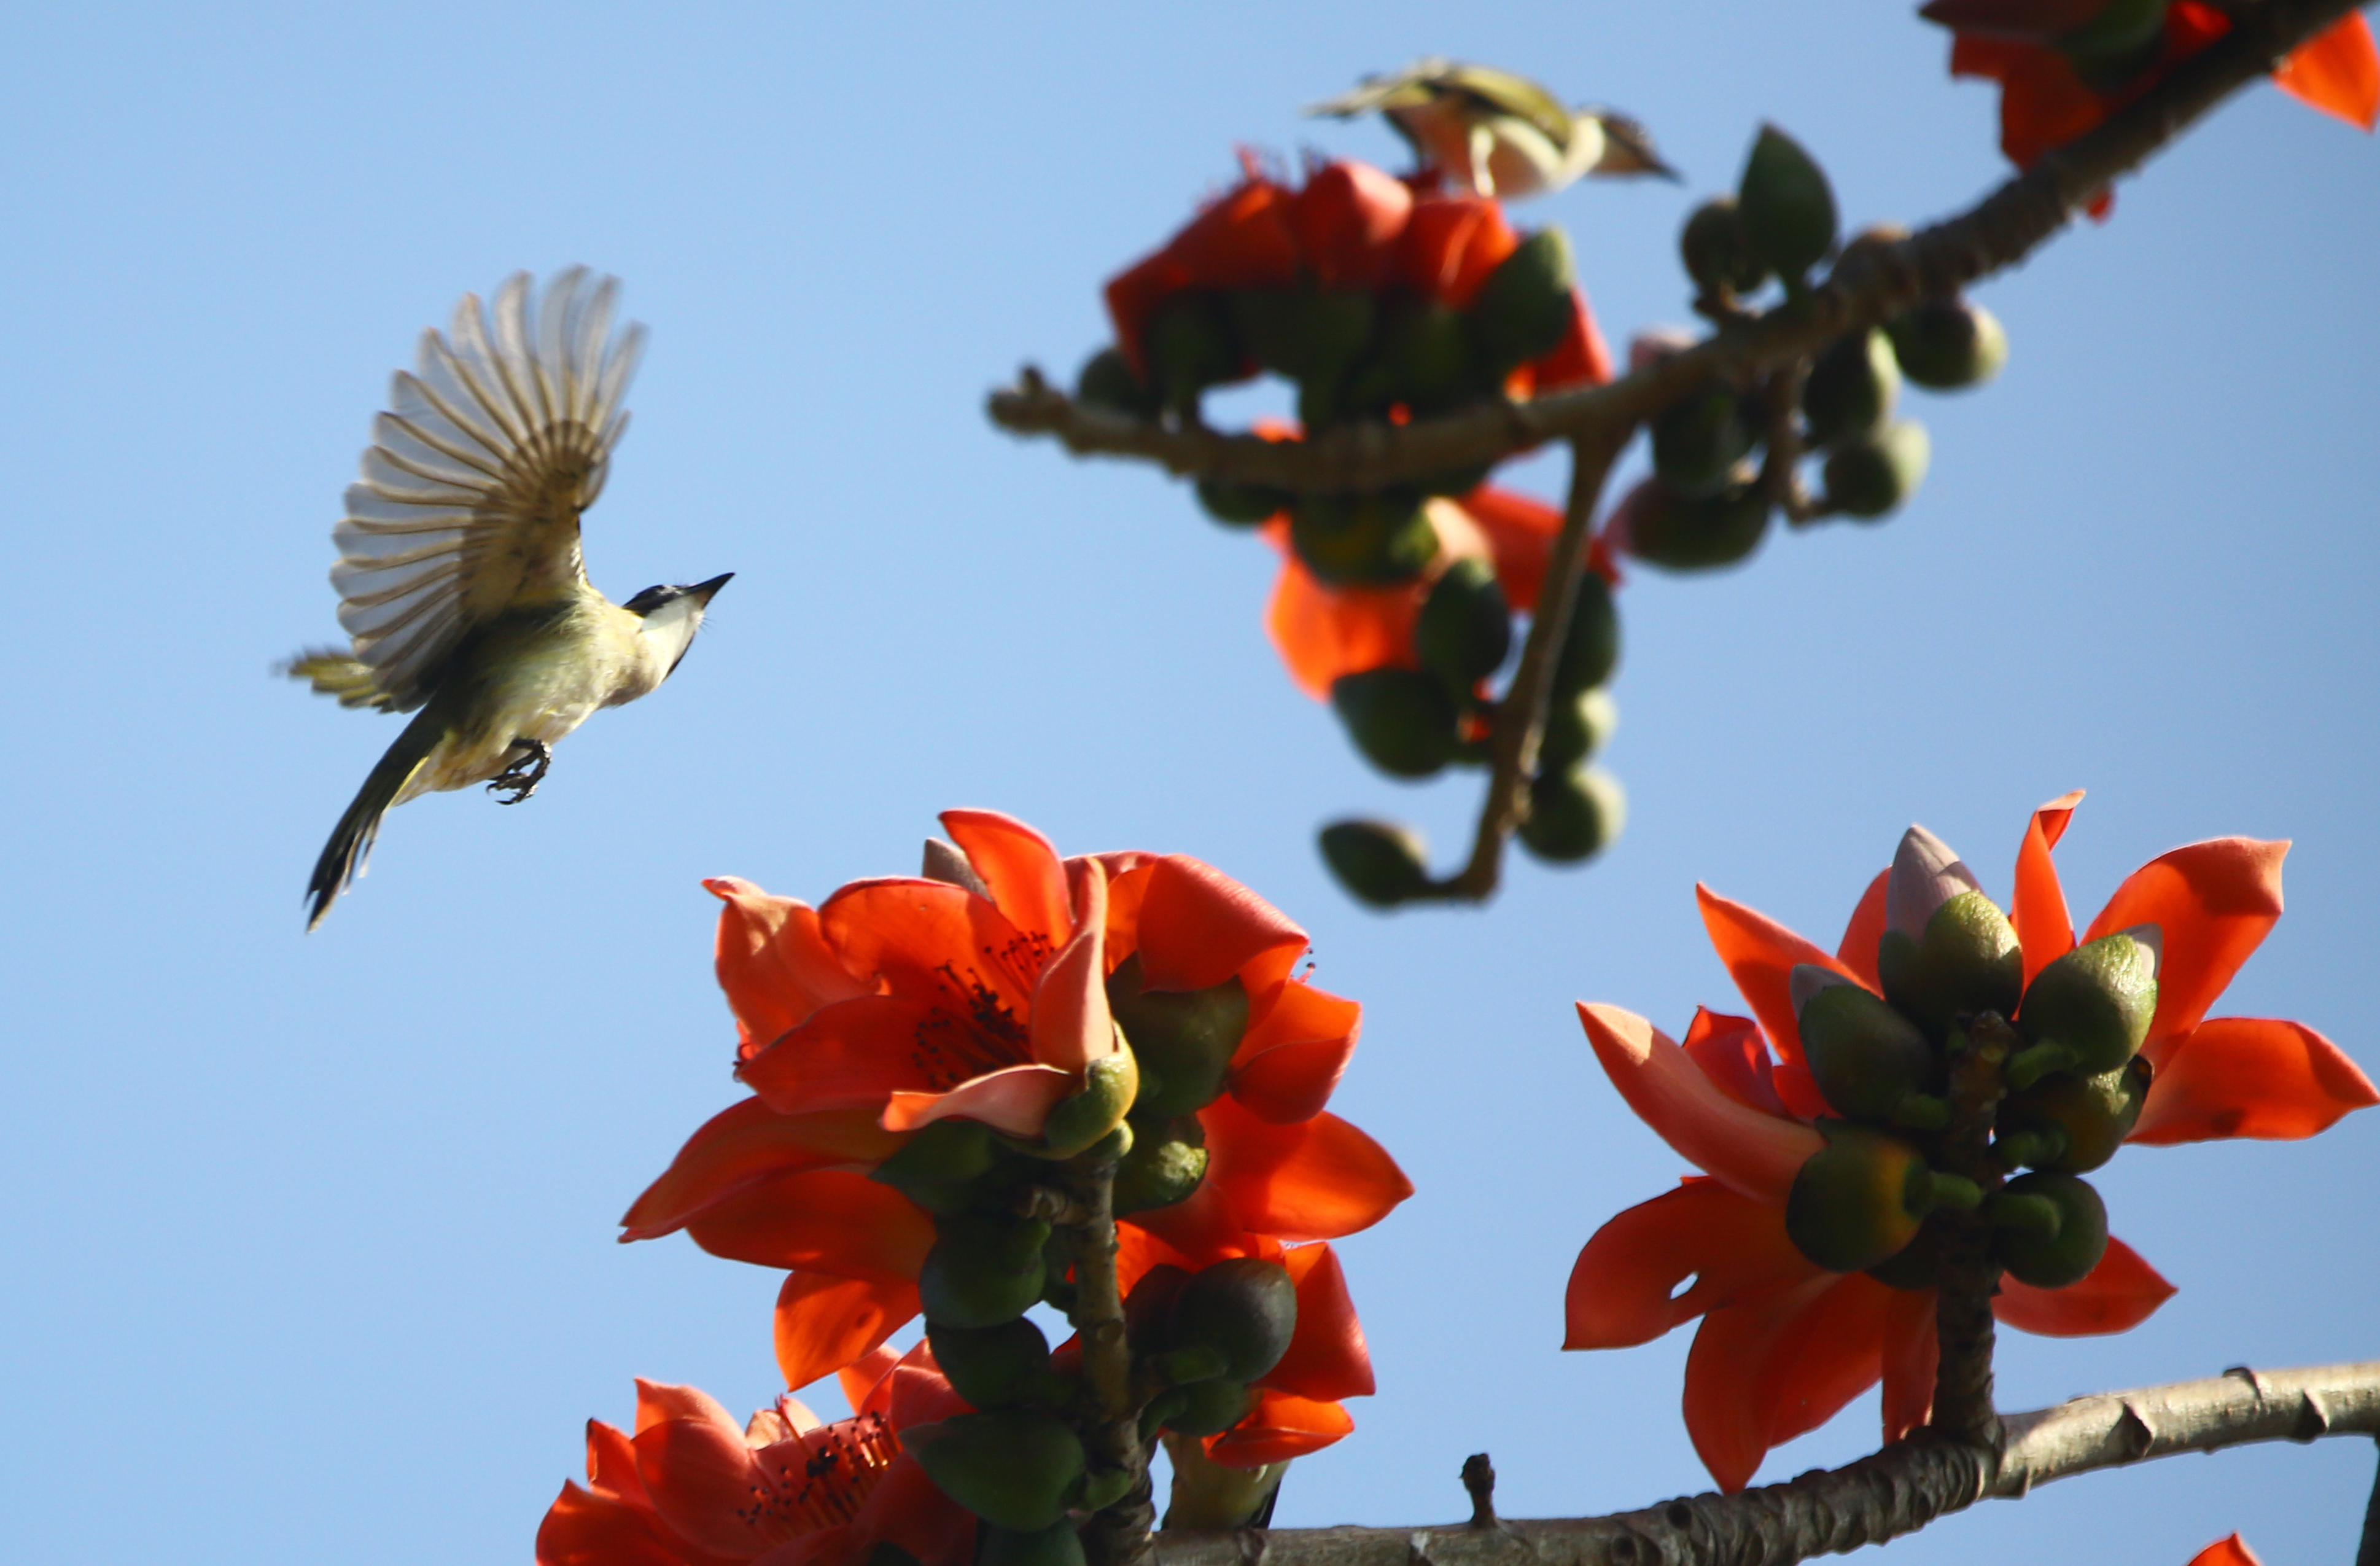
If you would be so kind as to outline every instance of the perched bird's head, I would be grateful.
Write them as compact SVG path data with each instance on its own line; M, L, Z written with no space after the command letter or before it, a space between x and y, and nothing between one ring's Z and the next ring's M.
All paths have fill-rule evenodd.
M1602 146L1598 155L1585 172L1603 176L1649 175L1675 181L1682 176L1660 157L1648 132L1639 121L1610 110L1591 108L1580 110L1576 118L1583 123L1592 121L1601 133Z
M703 619L711 598L735 574L725 573L700 583L682 586L658 585L640 591L621 606L642 620L640 635L656 642L670 673L683 658Z

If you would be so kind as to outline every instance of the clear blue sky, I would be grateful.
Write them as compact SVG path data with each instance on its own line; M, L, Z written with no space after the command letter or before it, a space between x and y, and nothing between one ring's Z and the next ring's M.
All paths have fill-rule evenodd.
M0 1463L12 1559L102 1562L521 1561L589 1414L625 1419L633 1374L699 1383L739 1410L771 1397L770 1276L671 1242L619 1248L612 1220L697 1123L735 1096L701 875L735 872L815 900L849 877L905 870L944 805L1011 809L1073 851L1144 845L1206 856L1308 925L1324 984L1366 1004L1365 1042L1337 1104L1396 1152L1422 1194L1344 1252L1381 1374L1356 1436L1292 1475L1283 1524L1454 1517L1461 1457L1490 1450L1512 1515L1633 1507L1704 1486L1676 1412L1685 1334L1627 1354L1559 1354L1561 1281L1588 1232L1682 1171L1599 1079L1570 1004L1602 998L1675 1026L1732 996L1693 912L1698 877L1827 941L1912 819L1957 844L2001 894L2026 810L2072 785L2094 790L2060 856L2078 910L2167 846L2224 832L2294 837L2287 917L2222 1009L2307 1020L2380 1072L2371 1024L2375 510L2372 489L2380 148L2259 88L2121 191L2119 211L1987 289L2015 351L1991 391L1917 402L1937 455L1919 502L1888 526L1781 539L1734 575L1631 586L1616 747L1633 819L1606 863L1563 874L1524 864L1490 911L1370 916L1343 902L1312 855L1314 827L1350 807L1406 813L1452 852L1476 783L1403 787L1369 774L1259 638L1269 552L1212 528L1160 477L1013 443L981 419L981 394L1028 358L1066 373L1103 334L1097 286L1230 176L1233 144L1391 156L1385 131L1302 121L1296 107L1424 51L1493 60L1644 116L1692 184L1575 189L1522 214L1570 227L1599 315L1615 336L1684 315L1671 237L1695 194L1730 184L1755 123L1773 117L1824 157L1852 222L1937 215L1997 180L1990 90L1944 78L1945 41L1897 3L1302 6L29 6L0 20L1 462L13 640L0 785L0 992L6 993ZM266 677L272 660L334 634L327 533L392 370L460 292L578 261L619 273L653 344L587 553L606 591L739 573L669 688L569 739L533 804L436 795L393 817L371 877L306 940L299 894L322 836L395 728ZM2118 1340L2008 1342L2006 1403L2258 1366L2375 1356L2377 1114L2310 1143L2133 1150L2106 1176L2115 1224L2182 1290L2148 1326ZM2181 1560L2236 1526L2275 1563L2345 1557L2374 1468L2369 1442L2174 1460L1945 1522L1892 1558ZM1872 1447L1872 1400L1769 1462L1771 1478Z

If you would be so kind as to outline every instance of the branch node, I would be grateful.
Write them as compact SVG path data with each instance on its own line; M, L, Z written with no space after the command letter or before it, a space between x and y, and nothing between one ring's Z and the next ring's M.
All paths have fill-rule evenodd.
M2147 1455L2155 1440L2155 1429L2135 1402L2128 1399L2121 1403L2122 1412L2114 1432L2114 1438L2123 1451L2126 1461L2134 1461Z
M2227 1367L2223 1373L2226 1378L2235 1378L2244 1380L2255 1393L2260 1402L2267 1398L2269 1394L2265 1380L2253 1367L2242 1365Z
M2320 1394L2309 1387L2301 1393L2301 1410L2289 1439L2304 1444L2330 1432L2333 1422L2330 1412Z
M1493 1501L1493 1493L1496 1477L1488 1454L1481 1451L1465 1458L1460 1472L1461 1483L1471 1499L1473 1510L1468 1526L1475 1529L1494 1527L1498 1521Z

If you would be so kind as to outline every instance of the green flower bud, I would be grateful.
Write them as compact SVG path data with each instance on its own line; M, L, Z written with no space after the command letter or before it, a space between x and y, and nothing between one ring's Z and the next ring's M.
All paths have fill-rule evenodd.
M1573 767L1541 772L1529 784L1527 812L1519 825L1518 834L1524 847L1541 860L1558 864L1574 863L1594 856L1620 834L1625 820L1625 795L1616 778L1599 767Z
M1063 1519L1069 1496L1086 1471L1085 1454L1077 1435L1062 1421L1047 1414L1014 1408L962 1414L934 1423L912 1426L901 1432L903 1449L913 1453L943 1493L962 1507L1000 1527L1020 1532L1038 1532Z
M1933 1225L1921 1226L1915 1238L1893 1256L1864 1269L1867 1275L1895 1289L1911 1292L1933 1289L1938 1282L1939 1248L1937 1232Z
M1753 443L1752 432L1742 417L1740 394L1725 386L1708 385L1682 398L1654 417L1649 426L1654 472L1677 492L1698 496L1726 487Z
M2109 0L2095 15L2057 37L2052 44L2081 68L2108 61L2132 59L2163 42L2168 0Z
M1512 647L1512 613L1491 565L1482 560L1467 557L1451 563L1431 588L1415 623L1415 648L1423 666L1457 693L1467 692L1503 663Z
M2137 1055L2118 1069L2088 1076L2054 1074L2006 1099L1998 1111L1996 1148L2003 1150L2004 1162L2078 1174L2102 1167L2112 1158L2137 1122L2152 1075L2148 1062Z
M1597 755L1608 743L1618 721L1616 705L1608 689L1598 686L1566 696L1557 691L1550 698L1536 761L1541 771L1564 769Z
M1111 1011L1141 1065L1139 1096L1133 1108L1141 1118L1187 1115L1213 1101L1221 1093L1230 1062L1248 1026L1249 1001L1238 976L1196 990L1151 990L1145 989L1140 954L1135 951L1108 977L1107 990Z
M1162 1422L1165 1428L1179 1434L1201 1437L1216 1436L1236 1425L1248 1414L1256 1400L1254 1390L1242 1383L1227 1379L1206 1379L1177 1389L1181 1395L1180 1406Z
M1767 275L1767 268L1754 258L1736 201L1723 195L1706 201L1688 217L1680 236L1680 249L1685 270L1701 294L1718 297L1749 293L1758 288Z
M1891 418L1899 395L1901 372L1884 333L1872 328L1840 336L1815 358L1804 384L1802 400L1809 444L1824 448L1847 439L1873 435Z
M1924 425L1914 420L1900 420L1837 446L1827 457L1821 469L1826 508L1859 519L1875 519L1888 515L1903 504L1921 484L1930 464L1930 439Z
M1785 1226L1793 1244L1814 1264L1835 1272L1859 1271L1885 1261L1910 1245L1932 1205L1932 1174L1916 1147L1898 1136L1841 1122L1820 1122L1826 1146L1804 1161L1789 1193Z
M893 1187L931 1214L956 1214L973 1208L1004 1206L1014 1179L1007 1177L1014 1168L988 1127L975 1121L950 1119L929 1123L911 1136L905 1144L869 1172L872 1179Z
M1296 419L1309 434L1325 430L1359 412L1349 398L1343 378L1337 376L1317 376L1299 382L1295 401Z
M1607 685L1618 668L1621 652L1621 627L1610 586L1598 573L1585 572L1577 581L1571 614L1552 673L1551 689L1558 694L1579 692Z
M1187 289L1167 297L1150 315L1145 327L1144 354L1163 407L1186 419L1195 417L1201 394L1208 387L1237 380L1243 374L1241 351L1233 337L1226 304L1220 295Z
M1260 367L1296 382L1337 376L1362 355L1372 334L1375 316L1374 296L1364 291L1322 289L1310 284L1290 288L1239 289L1228 295L1230 319L1239 342Z
M1130 1152L1119 1162L1112 1187L1113 1209L1118 1217L1173 1205L1192 1196L1202 1182L1210 1159L1204 1144L1204 1128L1194 1114L1186 1114L1159 1123L1159 1129L1140 1135Z
M1400 824L1366 819L1348 819L1323 828L1318 838L1323 857L1343 888L1362 902L1378 908L1392 907L1420 893L1427 886L1427 844L1418 833Z
M1294 1329L1297 1309L1294 1287L1285 1267L1249 1256L1219 1261L1192 1275L1175 1297L1171 1320L1171 1338L1177 1346L1204 1345L1220 1351L1225 1378L1238 1382L1251 1381L1271 1369L1286 1351Z
M1103 1510L1121 1500L1130 1492L1135 1476L1129 1469L1115 1468L1094 1468L1087 1471L1070 1501L1070 1509L1088 1512Z
M1411 580L1426 568L1438 552L1438 538L1419 494L1408 489L1361 495L1309 495L1299 498L1293 511L1291 540L1296 555L1324 583L1389 585Z
M958 1395L978 1410L999 1408L1045 1396L1052 1390L1049 1346L1040 1327L1021 1317L991 1327L968 1329L929 1321L928 1333L935 1361Z
M1381 411L1401 401L1420 413L1440 412L1463 401L1471 394L1475 374L1468 326L1461 313L1443 302L1399 295L1387 310L1368 358L1353 374L1346 392L1348 404L1367 412Z
M1616 541L1627 554L1655 567L1680 572L1717 569L1741 563L1756 550L1770 522L1770 506L1767 497L1746 474L1742 481L1715 494L1698 497L1684 495L1656 477L1640 483L1621 503L1614 521Z
M2019 1281L2043 1289L2058 1289L2082 1281L2096 1267L2107 1244L2107 1213L2102 1200L2089 1183L2068 1173L2036 1171L2010 1180L1993 1204L1995 1254L2008 1271ZM2056 1214L2054 1228L2046 1235L2037 1218L2002 1225L2003 1211L2013 1217L2034 1202L2046 1202Z
M1468 313L1476 368L1500 380L1512 368L1551 352L1571 331L1575 309L1574 271L1569 239L1560 227L1548 226L1529 237L1494 269L1475 296Z
M1162 402L1156 390L1141 381L1120 348L1111 346L1095 352L1084 364L1078 375L1075 400L1087 407L1141 420L1154 419Z
M1237 528L1260 525L1293 505L1295 497L1287 492L1257 485L1239 484L1211 480L1198 481L1195 492L1199 504L1216 521Z
M1941 1066L1936 1052L1920 1029L1881 998L1828 968L1803 963L1791 969L1791 983L1804 1055L1822 1095L1833 1109L1849 1119L1888 1123L1899 1106L1912 1094L1935 1094L1941 1086Z
M2007 359L2008 343L2004 328L1991 312L1964 299L1937 299L1918 305L1888 323L1887 328L1900 369L1912 382L1935 390L1957 390L1982 384L1997 376Z
M1833 248L1837 228L1837 207L1826 174L1800 144L1773 126L1764 126L1749 154L1740 182L1737 200L1750 251L1755 263L1790 282L1797 282Z
M2145 925L2088 941L2041 969L2026 990L2016 1018L2029 1038L2043 1046L2062 1047L2079 1075L2113 1072L2133 1057L2144 1039L2155 1010L2161 937L2156 926Z
M1087 1559L1076 1529L1072 1522L1062 1519L1046 1528L1024 1533L990 1525L981 1530L972 1566L1085 1566Z
M1342 676L1331 686L1331 701L1358 749L1380 771L1402 778L1423 778L1439 771L1452 759L1460 737L1456 704L1437 681L1418 671L1385 668Z
M1052 1159L1067 1159L1089 1149L1121 1127L1137 1095L1138 1069L1135 1055L1128 1049L1091 1062L1086 1069L1084 1087L1050 1107L1044 1123L1041 1151ZM1118 1157L1130 1148L1128 1138L1114 1152Z
M1961 1015L1990 1011L2005 1017L2011 1014L2022 986L2022 955L2012 927L1996 904L1978 892L1963 892L1941 905L1926 922L1923 939L1912 941L1900 929L1888 929L1879 941L1878 970L1888 1000L1934 1038L1945 1037Z
M929 1322L964 1328L991 1328L1019 1317L1041 1297L1046 1277L1042 1248L1050 1235L1047 1222L996 1214L963 1214L936 1220L937 1239L921 1264L918 1284L922 1310Z
M1135 1284L1123 1302L1127 1345L1135 1358L1153 1358L1171 1346L1171 1325L1173 1304L1191 1275L1185 1269L1170 1263L1160 1263L1149 1269Z

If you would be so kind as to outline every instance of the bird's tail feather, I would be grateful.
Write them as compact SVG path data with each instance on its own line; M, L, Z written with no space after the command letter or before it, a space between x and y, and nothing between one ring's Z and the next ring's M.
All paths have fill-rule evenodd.
M333 903L358 874L376 837L380 820L443 738L443 723L433 721L434 709L417 715L374 767L338 823L316 864L308 888L310 900L308 931L319 926Z

